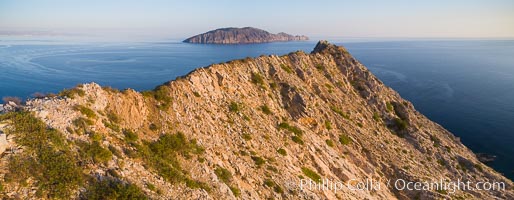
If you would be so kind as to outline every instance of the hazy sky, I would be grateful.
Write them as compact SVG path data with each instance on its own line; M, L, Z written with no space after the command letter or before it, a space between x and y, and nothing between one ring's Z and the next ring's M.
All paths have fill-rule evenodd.
M261 28L275 33L282 31L294 34L304 34L310 36L375 37L514 37L514 0L428 0L423 2L411 0L320 0L316 1L310 0L260 0L256 1L236 0L187 0L182 1L166 0L0 0L0 32L17 31L48 31L70 33L157 37L180 38L222 27L238 27L251 26Z

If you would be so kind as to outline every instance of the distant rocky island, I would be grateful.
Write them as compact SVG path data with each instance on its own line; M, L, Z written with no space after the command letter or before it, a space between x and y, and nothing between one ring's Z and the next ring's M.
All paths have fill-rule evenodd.
M296 36L281 32L277 34L273 34L261 29L250 27L245 27L243 28L222 28L214 30L201 34L191 37L183 41L187 43L214 44L240 44L263 43L275 42L296 41L301 41L310 39L306 36Z

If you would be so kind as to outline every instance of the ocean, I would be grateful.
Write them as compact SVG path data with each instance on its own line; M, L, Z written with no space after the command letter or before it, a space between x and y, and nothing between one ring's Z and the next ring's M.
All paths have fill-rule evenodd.
M401 96L413 103L416 109L460 137L462 142L476 153L484 153L498 156L496 160L488 165L514 180L514 40L436 40L348 41L337 39L330 41L345 47L387 85L399 92ZM36 92L57 92L80 83L93 82L121 89L128 88L139 90L149 90L160 84L186 74L196 68L236 59L274 54L280 55L299 50L310 52L315 47L316 41L241 45L211 45L189 44L178 42L122 42L110 43L78 42L47 40L25 40L5 38L0 37L0 96L17 96L25 98Z

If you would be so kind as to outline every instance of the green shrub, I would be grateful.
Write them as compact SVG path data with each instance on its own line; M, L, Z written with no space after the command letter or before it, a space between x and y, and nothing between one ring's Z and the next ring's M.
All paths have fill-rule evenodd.
M335 106L330 106L330 109L334 112L346 119L349 119L350 118L348 114L344 113L342 110Z
M71 122L78 128L85 129L83 130L87 129L87 127L92 125L95 123L92 120L81 117L80 117L76 119Z
M266 105L262 105L260 108L263 113L267 115L273 114L272 113L272 112L268 106Z
M120 129L119 125L118 125L114 123L112 123L106 120L101 121L103 122L104 126L114 131L115 132L119 132L120 130Z
M196 92L193 92L194 96L198 97L202 97L201 96L198 92L194 91Z
M441 142L440 139L433 135L430 135L430 139L433 143L434 148L435 147L439 147Z
M231 186L229 187L231 191L235 197L239 197L241 196L241 192L239 188L233 187Z
M205 150L201 147L197 145L195 140L187 140L185 136L181 131L176 134L165 134L161 136L158 140L154 142L149 145L150 149L157 155L164 158L176 153L187 157L191 154L202 154Z
M275 186L275 182L273 180L269 179L265 179L264 181L264 185L268 187L272 187Z
M373 117L374 120L378 122L379 120L380 122L380 115L378 113L374 112Z
M230 112L239 113L241 111L242 107L243 106L239 103L235 102L231 102L229 105L229 110Z
M122 157L121 152L115 147L111 145L108 146L109 152L110 150L112 154L117 157L120 158Z
M298 127L289 125L287 122L283 122L278 125L278 126L280 129L284 129L289 131L300 137L303 135L303 131L299 128Z
M127 183L122 182L111 178L104 177L99 180L94 180L90 186L86 188L86 193L85 191L84 199L98 200L109 199L129 200L136 199L138 200L149 199L140 188L133 184Z
M350 144L352 140L351 139L351 138L346 135L342 134L339 136L339 140L341 144L346 145Z
M113 123L118 123L120 122L120 118L114 113L112 112L108 112L107 114L107 118Z
M95 141L90 144L85 142L77 142L77 144L80 148L79 152L83 158L92 160L96 163L103 163L105 164L112 159L112 152L105 148L101 146L101 144L97 141Z
M94 132L90 132L92 133L89 133L89 138L93 141L102 141L104 137L102 134Z
M394 109L393 105L389 102L386 102L386 108L388 112L392 112Z
M244 133L243 135L242 133L242 138L247 141L251 140L252 138L250 134Z
M312 180L318 183L321 183L321 176L319 175L314 171L306 167L302 167L301 169L304 175L308 177Z
M264 80L262 76L258 73L252 72L251 78L251 82L258 85L263 86L264 84Z
M317 68L320 72L321 71L325 70L325 66L321 64L316 64L315 68L316 66L316 70Z
M395 118L394 121L396 127L400 130L404 130L406 129L408 125L407 122L406 122L403 120L399 118Z
M325 127L327 130L331 130L332 128L332 123L331 122L327 120L327 121L324 122Z
M261 165L265 164L266 161L262 158L257 156L251 156L251 158L255 163L257 166L261 166Z
M232 179L232 175L231 172L226 169L222 167L217 167L214 172L220 180L226 184L229 184Z
M326 143L329 147L334 147L335 145L333 141L329 139L328 140L327 138Z
M153 131L157 131L159 128L156 124L152 123L149 125L149 129Z
M177 156L182 156L189 158L191 154L200 154L204 152L203 148L197 145L195 140L187 140L184 134L180 132L173 134L164 134L160 136L158 140L151 142L144 142L142 146L133 142L133 146L138 150L130 156L126 153L132 152L129 150L124 151L129 157L138 157L143 158L145 165L154 170L167 181L171 183L178 183L182 182L191 188L201 188L210 191L210 189L208 185L199 181L191 180L186 173L181 167L179 162Z
M157 191L157 188L155 187L156 186L150 183L146 183L148 189L152 191Z
M147 97L148 98L153 98L158 102L159 102L158 108L162 110L167 110L171 104L172 103L172 99L170 95L170 90L168 86L164 85L159 85L161 86L157 86L154 90L150 91L146 91L142 92L143 96Z
M132 131L127 129L125 129L124 128L123 133L125 137L125 141L129 143L132 143L137 141L138 139L138 135Z
M294 142L299 144L302 145L304 144L303 139L302 141L301 137L294 135L296 136L292 136L291 138L293 141Z
M291 67L287 65L283 64L280 64L280 67L289 74L293 73L293 71Z
M280 185L275 185L274 190L277 194L278 193L282 194L284 192L282 188L283 187L278 186Z
M81 89L77 88L73 88L71 89L65 89L60 92L59 92L58 96L72 98L72 99L76 97L76 96L80 96L81 97L85 96L85 92Z
M286 150L282 148L281 148L277 150L278 153L283 156L286 156L287 154Z
M96 119L97 117L95 112L89 108L82 105L77 105L73 108L76 110L80 112L87 117L91 119Z

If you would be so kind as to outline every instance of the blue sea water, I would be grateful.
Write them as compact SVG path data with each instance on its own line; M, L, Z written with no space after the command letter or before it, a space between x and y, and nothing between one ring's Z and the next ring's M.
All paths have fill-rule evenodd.
M334 39L335 44L343 45L358 59L386 84L396 90L405 98L411 101L419 111L446 128L459 137L463 143L475 152L497 155L498 159L489 165L514 180L514 40L431 40L347 42ZM79 83L93 82L118 88L133 88L137 90L146 90L185 74L196 68L230 60L272 54L286 54L299 49L309 53L314 47L315 41L302 42L238 45L203 45L174 42L120 43L78 43L34 40L26 41L4 39L0 38L0 96L13 96L28 97L35 92L57 92L62 89L71 87Z

